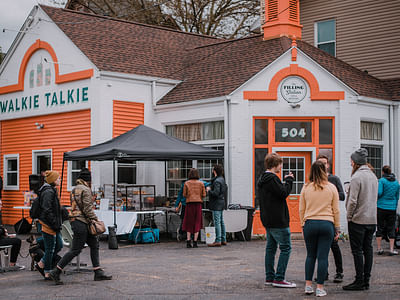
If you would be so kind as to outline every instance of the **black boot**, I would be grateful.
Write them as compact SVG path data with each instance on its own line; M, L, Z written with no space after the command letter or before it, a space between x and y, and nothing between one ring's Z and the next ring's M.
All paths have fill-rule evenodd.
M348 285L344 286L343 285L343 290L355 291L364 290L365 288L364 282L363 281L359 281L355 280L354 282Z
M187 240L187 248L193 248L192 243L191 245L191 240Z
M95 270L94 271L94 281L109 280L113 279L111 275L107 275L105 274L103 269L97 269Z
M198 246L197 241L193 241L193 248L198 248Z
M369 285L370 279L371 278L364 278L364 288L365 290L369 290L370 284Z
M63 283L60 279L60 275L62 271L58 268L57 267L55 268L51 271L49 273L50 278L54 281L56 285L62 285Z

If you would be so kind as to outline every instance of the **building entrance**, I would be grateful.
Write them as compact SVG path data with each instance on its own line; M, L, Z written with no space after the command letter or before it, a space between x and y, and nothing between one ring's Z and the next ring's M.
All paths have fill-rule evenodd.
M287 202L289 210L290 220L290 226L291 232L302 232L301 223L299 216L299 204L300 194L304 184L308 181L308 175L310 170L311 164L311 152L294 152L277 152L281 156L283 160L283 164L280 176L282 179L291 172L293 173L295 179L293 184L291 194L287 197Z

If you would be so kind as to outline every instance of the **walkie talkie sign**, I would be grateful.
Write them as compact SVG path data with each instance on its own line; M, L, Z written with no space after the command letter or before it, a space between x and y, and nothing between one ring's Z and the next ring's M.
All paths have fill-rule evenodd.
M307 93L307 86L305 82L301 78L292 76L284 79L281 84L280 91L283 98L289 103L298 103L302 101L305 97Z

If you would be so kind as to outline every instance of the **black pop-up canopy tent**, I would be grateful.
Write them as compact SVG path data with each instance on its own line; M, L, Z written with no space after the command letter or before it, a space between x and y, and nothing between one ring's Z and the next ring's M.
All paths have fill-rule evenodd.
M143 160L154 161L184 160L193 159L212 159L221 158L223 155L222 151L211 149L184 141L167 135L144 125L141 125L117 137L102 143L73 151L64 153L63 160L60 194L61 198L63 172L64 174L64 161L70 161L87 160L98 161L113 160L114 204L114 226L116 226L116 214L115 207L116 197L115 162Z

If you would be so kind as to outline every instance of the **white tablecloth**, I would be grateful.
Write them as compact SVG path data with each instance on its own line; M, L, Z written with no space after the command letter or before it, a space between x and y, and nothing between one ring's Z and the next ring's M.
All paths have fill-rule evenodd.
M137 213L135 212L128 212L123 211L119 212L116 212L117 235L126 234L128 234L132 232L137 220ZM105 223L106 229L105 235L106 234L108 234L108 226L113 226L114 224L114 211L104 211L97 210L93 211L95 212L99 220L101 220Z
M137 214L164 214L164 211L139 211L135 212L125 211L117 212L116 213L117 235L128 234L132 232L137 220ZM99 220L101 220L105 223L106 229L105 234L108 234L108 226L114 226L114 211L98 210L94 210Z

